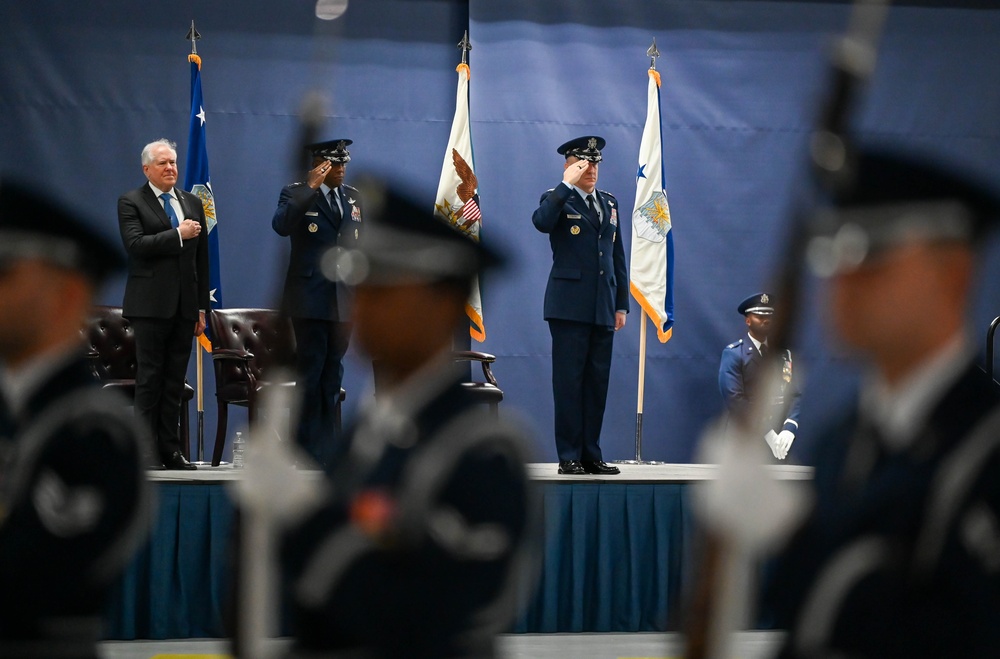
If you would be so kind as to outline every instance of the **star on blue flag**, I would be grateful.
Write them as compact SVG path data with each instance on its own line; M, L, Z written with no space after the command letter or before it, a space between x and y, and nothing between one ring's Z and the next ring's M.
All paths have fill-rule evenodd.
M646 178L645 172L644 171L646 167L646 164L642 164L639 168L636 175L636 179L637 181L642 178Z

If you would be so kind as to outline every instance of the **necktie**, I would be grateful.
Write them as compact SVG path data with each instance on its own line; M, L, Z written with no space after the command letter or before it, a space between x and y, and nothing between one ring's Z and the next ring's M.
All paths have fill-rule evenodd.
M338 200L338 196L337 189L331 189L329 193L329 202L332 210L335 217L340 217L342 214Z
M164 205L164 209L174 228L179 228L179 221L173 208L171 201L171 195L168 193L164 193L159 196L163 201Z
M763 358L766 358L769 352L767 344L761 344L760 349L760 353Z
M595 200L593 195L587 195L587 203L590 214L593 219L599 224L600 222L600 218L595 207Z

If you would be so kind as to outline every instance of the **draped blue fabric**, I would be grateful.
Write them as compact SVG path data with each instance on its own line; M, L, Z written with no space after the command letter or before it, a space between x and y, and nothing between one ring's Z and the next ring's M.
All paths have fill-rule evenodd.
M135 557L110 602L105 633L107 638L128 640L140 638L151 639L216 637L224 636L223 617L230 595L232 572L232 536L234 525L234 509L223 484L181 484L159 483L156 488L158 507L150 540Z
M679 484L558 484L541 485L544 521L544 555L536 593L529 599L530 605L514 627L515 632L631 632L675 630L682 591L694 568L689 552L693 533L687 503L689 487Z
M0 3L0 169L41 181L57 195L80 202L113 235L117 195L144 182L138 157L143 144L162 136L178 140L179 162L186 162L190 83L186 33L193 17L197 21L216 204L227 306L274 307L289 246L268 227L282 185L303 178L303 163L292 156L302 136L298 113L308 91L323 92L328 103L319 137L354 139L348 182L361 169L383 170L424 188L431 205L454 110L456 44L469 28L472 132L483 215L483 239L503 244L517 256L514 266L481 282L488 339L481 347L499 357L494 369L510 407L521 408L538 429L537 459L553 461L550 337L540 311L550 256L546 238L529 224L540 193L559 183L562 163L554 147L571 137L594 132L609 139L598 183L631 209L637 156L645 112L647 48L655 36L660 52L664 166L675 240L675 331L670 343L647 345L643 455L650 459L692 462L700 429L723 408L715 380L721 349L745 331L734 307L744 296L766 288L782 260L783 238L805 159L804 148L825 82L828 39L847 25L847 2L720 0L354 0L338 22L317 21L312 0L229 3L37 0ZM978 167L1000 183L1000 11L961 8L976 3L915 0L892 7L873 84L858 110L856 128L868 139L910 146ZM804 388L803 424L790 459L810 461L810 412L827 407L845 366L823 329L821 288L810 279L796 363ZM640 319L634 305L627 326L617 334L602 447L610 459L633 457ZM371 365L349 356L345 378L347 423L370 385ZM986 286L970 320L981 329L1000 311L1000 287ZM215 435L214 374L206 368L206 436ZM994 247L982 280L1000 277L1000 260ZM102 303L121 303L122 281L103 291ZM230 438L246 417L240 408L231 417Z
M692 574L691 540L693 531L688 506L689 486L675 483L618 484L612 483L547 483L538 485L543 519L543 560L536 589L523 593L527 608L512 630L518 632L622 632L675 630L682 589ZM215 637L225 636L223 618L228 606L233 567L231 558L234 509L223 484L157 484L158 512L151 541L136 557L108 605L105 638L118 640Z

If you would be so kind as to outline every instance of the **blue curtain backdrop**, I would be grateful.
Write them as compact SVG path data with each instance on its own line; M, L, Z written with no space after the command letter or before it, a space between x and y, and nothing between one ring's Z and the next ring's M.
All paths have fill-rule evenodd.
M117 0L92 4L40 0L0 4L0 170L36 179L87 209L109 234L116 234L117 195L144 182L138 155L145 142L164 136L177 140L180 162L185 162L189 104L188 44L183 38L193 17L200 32L209 156L218 212L226 303L230 306L275 306L288 246L268 225L281 186L302 176L291 149L299 138L298 109L309 90L320 90L329 100L322 136L355 139L348 179L358 169L385 170L424 188L431 204L452 117L458 40L470 30L472 127L484 215L484 239L501 242L517 255L515 266L482 282L488 340L482 348L499 356L495 371L507 396L502 408L519 408L537 426L539 460L555 460L551 437L550 340L540 309L550 259L547 241L529 222L540 193L560 182L561 161L553 149L570 137L594 132L609 139L599 185L632 207L637 152L645 113L646 49L655 36L660 52L666 181L676 240L676 328L669 344L649 343L645 396L644 457L679 462L692 461L698 431L722 408L715 380L720 350L744 331L735 303L767 285L780 259L789 210L804 159L803 148L825 78L824 53L830 36L846 25L846 4L803 1L685 0L603 2L572 0L355 0L338 22L318 21L311 0L152 4ZM908 144L985 171L1000 185L1000 17L1000 11L931 6L926 2L892 8L874 86L858 113L857 129L870 140ZM821 287L807 281L808 315L795 366L805 382L807 419L823 412L850 370L822 331ZM635 305L627 326L617 337L603 443L608 459L632 456L638 361L639 316ZM346 376L348 421L370 385L370 367L353 357ZM987 285L970 320L980 332L1000 309L1000 288ZM206 359L206 437L214 437L214 379ZM811 431L805 420L792 459L808 463ZM102 303L120 304L123 283L117 280L102 294ZM987 284L1000 274L995 244L982 279Z

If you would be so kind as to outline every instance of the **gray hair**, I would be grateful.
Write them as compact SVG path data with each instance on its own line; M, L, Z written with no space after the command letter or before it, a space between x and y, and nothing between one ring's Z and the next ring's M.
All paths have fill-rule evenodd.
M177 152L175 143L166 138L161 138L146 145L143 149L141 155L141 161L144 166L152 163L153 159L152 151L159 146L165 146L169 148L174 152L176 157Z

